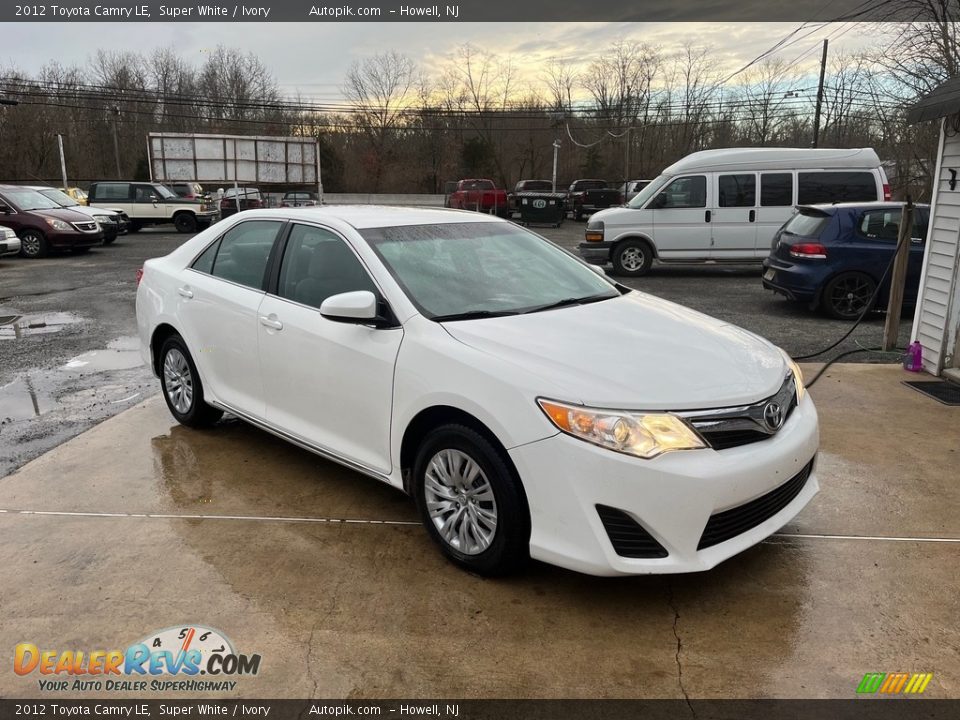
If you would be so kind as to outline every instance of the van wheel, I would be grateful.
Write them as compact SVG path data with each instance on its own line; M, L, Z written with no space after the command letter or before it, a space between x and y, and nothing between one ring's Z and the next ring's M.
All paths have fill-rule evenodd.
M160 375L164 398L171 413L178 422L189 427L201 428L213 425L223 415L222 411L207 404L204 400L202 383L192 358L182 338L178 334L165 339L160 352Z
M449 559L468 570L484 575L501 575L521 568L529 559L530 520L525 497L519 483L498 449L485 437L471 428L462 425L450 424L439 427L428 434L418 451L413 471L415 497L422 521L431 537Z
M612 258L614 273L618 275L630 277L637 277L645 275L649 272L652 264L652 252L648 244L639 240L628 240L617 245Z
M872 300L877 287L875 281L868 275L858 272L840 273L830 280L824 288L821 298L821 306L825 313L834 318L845 320L855 320L865 313Z
M29 258L38 258L46 256L49 252L49 248L45 237L40 231L32 229L24 229L19 235L21 242L21 248L20 252L21 256Z
M174 215L174 224L178 232L183 233L192 233L197 231L197 221L194 214L187 212L182 212Z

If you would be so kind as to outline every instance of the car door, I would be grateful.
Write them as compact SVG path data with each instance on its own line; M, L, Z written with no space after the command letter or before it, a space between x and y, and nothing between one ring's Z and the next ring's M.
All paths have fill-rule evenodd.
M133 211L138 219L155 222L159 222L168 219L166 202L151 184L132 184L132 195Z
M387 328L329 320L320 314L319 307L327 297L349 291L368 290L381 297L381 292L347 241L332 230L316 225L292 224L282 256L275 291L265 297L259 309L260 365L267 402L267 418L271 425L324 451L383 474L391 472L390 433L394 368L403 333L401 327Z
M710 254L712 212L709 208L709 187L707 174L678 176L652 198L647 208L651 210L655 244L659 256L665 259L707 259Z
M757 177L755 172L740 172L736 173L714 173L714 208L711 223L711 257L720 260L727 259L734 260L754 258L757 236L757 195L756 191Z
M264 297L265 277L275 242L285 224L281 221L253 220L235 224L201 253L183 275L182 282L177 286L178 304L176 315L206 387L218 401L231 409L258 419L265 418L265 405L258 350L258 309Z

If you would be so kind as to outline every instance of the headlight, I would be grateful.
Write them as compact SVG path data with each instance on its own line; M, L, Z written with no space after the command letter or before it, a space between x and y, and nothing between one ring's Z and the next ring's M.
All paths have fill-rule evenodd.
M70 231L74 228L68 223L64 221L58 219L52 218L44 218L46 223L52 228L59 231Z
M102 215L93 216L95 220L102 224L109 224L113 222L113 220L110 216Z
M793 375L796 388L798 402L802 399L805 393L804 381L802 371L798 364L787 356L787 363Z
M539 399L538 403L551 422L560 430L575 437L611 450L648 459L668 451L698 449L707 447L703 440L679 417L666 413L634 413L594 409Z

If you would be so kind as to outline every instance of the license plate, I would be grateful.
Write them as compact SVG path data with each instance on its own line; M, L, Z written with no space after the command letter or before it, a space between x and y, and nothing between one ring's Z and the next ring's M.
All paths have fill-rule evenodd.
M768 281L772 281L774 279L776 272L774 269L768 269L764 274L763 278Z

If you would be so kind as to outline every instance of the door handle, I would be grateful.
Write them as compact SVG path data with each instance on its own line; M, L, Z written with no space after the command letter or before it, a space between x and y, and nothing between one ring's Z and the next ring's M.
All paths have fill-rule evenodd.
M267 327L278 331L283 329L283 323L280 321L267 316L260 316L259 320L261 324Z
M711 211L706 209L705 214L705 222L711 222Z
M186 286L177 289L178 293L185 298L189 299L194 297L194 293Z
M749 222L753 223L754 221L755 223L756 215L756 211L752 209L749 212Z

